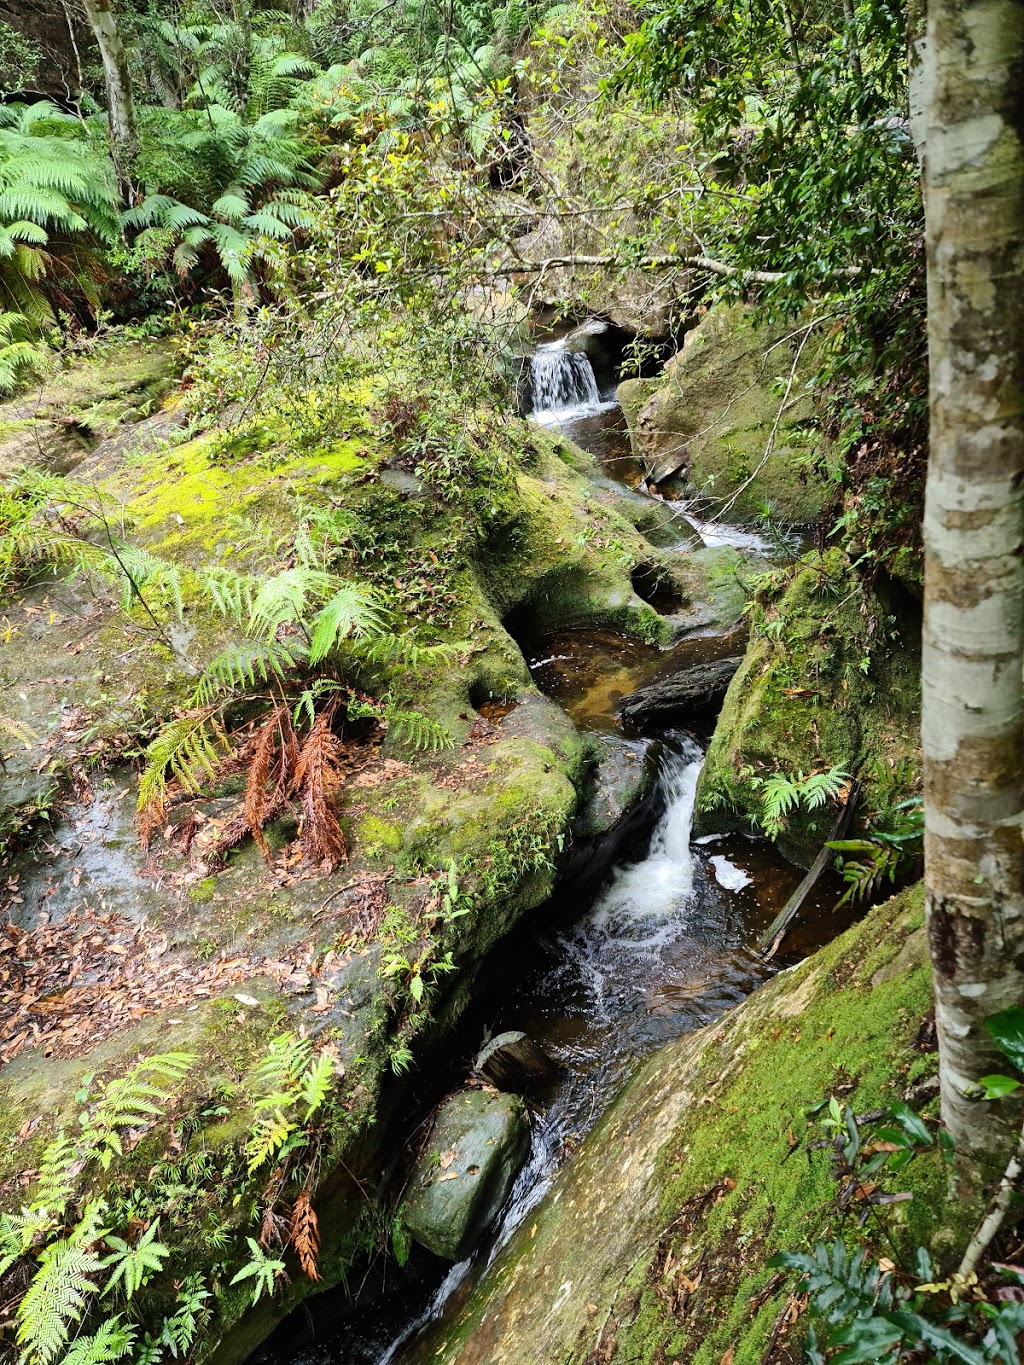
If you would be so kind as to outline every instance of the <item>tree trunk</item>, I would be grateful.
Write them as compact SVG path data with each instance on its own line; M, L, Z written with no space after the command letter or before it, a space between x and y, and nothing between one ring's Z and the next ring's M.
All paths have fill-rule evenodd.
M928 259L928 331L930 355L930 455L925 514L925 605L922 732L925 774L927 916L935 988L942 1112L966 1171L986 1174L1005 1165L1021 1124L1019 1101L979 1102L964 1095L982 1074L1007 1069L984 1029L984 1020L1007 1006L1024 1004L1024 700L1024 133L1024 3L1020 0L930 0L920 85Z
M130 187L129 176L137 145L137 131L130 75L111 0L82 0L85 11L100 51L107 94L109 127L111 149L122 197L127 200Z

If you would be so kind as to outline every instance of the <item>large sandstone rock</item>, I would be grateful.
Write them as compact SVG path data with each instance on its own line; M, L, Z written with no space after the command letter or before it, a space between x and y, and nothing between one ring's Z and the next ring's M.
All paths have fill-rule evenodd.
M667 364L662 381L652 392L650 381L630 381L619 388L636 454L653 483L683 477L703 514L737 522L759 519L765 506L781 521L798 523L816 520L830 494L830 471L836 460L819 428L806 384L814 369L816 347L810 342L799 349L804 334L796 329L756 325L743 305L713 309L687 336L683 349Z
M443 1258L456 1262L466 1256L500 1210L529 1151L529 1127L522 1101L513 1095L468 1089L451 1097L439 1111L431 1139L413 1171L401 1212L407 1229L420 1244Z
M767 1264L776 1250L806 1246L834 1231L834 1186L825 1152L807 1151L806 1109L842 1085L838 1093L860 1113L903 1096L908 1078L935 1065L918 1047L919 1029L932 1006L921 893L919 887L884 904L833 944L763 987L716 1024L664 1046L634 1077L464 1303L418 1343L416 1359L438 1365L524 1365L528 1362L624 1365L639 1361L761 1365L769 1335L782 1349L772 1360L798 1359L806 1319L783 1317L793 1287ZM914 1161L900 1179L915 1195L892 1234L902 1254L922 1239L943 1266L955 1266L973 1211L951 1208L938 1149Z
M742 655L693 665L640 689L624 700L619 709L623 718L629 725L639 728L652 724L664 724L670 721L705 715L721 704L733 676L742 662Z

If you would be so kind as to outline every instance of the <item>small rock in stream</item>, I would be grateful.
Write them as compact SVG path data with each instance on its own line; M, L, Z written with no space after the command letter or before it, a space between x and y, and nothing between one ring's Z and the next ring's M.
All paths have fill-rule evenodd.
M487 1043L477 1056L474 1069L500 1090L521 1094L549 1082L556 1076L558 1068L552 1060L525 1032L509 1031L498 1035Z
M529 1125L523 1103L517 1096L480 1090L463 1090L450 1097L439 1109L430 1141L415 1165L400 1212L412 1238L435 1254L453 1262L465 1259L503 1206L530 1148Z

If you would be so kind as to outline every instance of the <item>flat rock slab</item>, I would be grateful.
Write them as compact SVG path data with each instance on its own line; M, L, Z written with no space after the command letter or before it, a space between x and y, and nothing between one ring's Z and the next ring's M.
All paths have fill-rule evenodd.
M625 722L639 728L645 725L707 712L720 704L734 675L742 662L742 656L734 656L723 659L692 665L664 679L637 690L620 704L619 712Z
M529 1126L523 1102L514 1095L467 1089L451 1097L439 1110L431 1139L413 1171L401 1216L414 1239L437 1255L454 1262L465 1257L503 1206L529 1150Z

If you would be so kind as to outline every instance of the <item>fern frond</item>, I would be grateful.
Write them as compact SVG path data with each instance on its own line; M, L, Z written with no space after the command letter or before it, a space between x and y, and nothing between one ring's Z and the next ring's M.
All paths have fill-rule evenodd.
M334 1065L330 1057L320 1052L302 1075L298 1088L300 1100L305 1107L305 1117L307 1121L323 1104L329 1095L334 1071Z
M219 763L230 751L230 744L217 715L217 707L211 705L188 713L167 723L146 749L146 765L140 778L136 820L144 840L166 815L169 779L175 779L185 792L195 795L200 793L205 782L215 776Z
M302 1269L309 1279L316 1281L321 1278L318 1267L319 1247L319 1237L318 1220L312 1205L308 1191L303 1191L297 1198L293 1208L290 1223L291 1242L294 1247Z
M325 598L336 585L337 580L331 575L319 570L300 566L296 566L280 572L267 580L256 594L252 604L248 625L254 634L273 638L280 625L299 623L304 619L308 601Z
M281 679L297 667L297 659L292 649L284 642L247 640L239 644L228 646L206 665L205 673L192 697L192 706L202 707L241 691L252 690L267 683L271 677Z
M254 596L259 589L261 581L251 575L240 573L226 566L218 566L202 571L199 575L199 586L208 602L224 617L234 620L240 625L245 625L251 613Z
M100 1259L95 1253L66 1239L61 1239L45 1247L38 1256L38 1268L18 1308L16 1339L22 1349L21 1365L51 1365L58 1360L67 1344L71 1328L81 1321L96 1291L94 1277L101 1268Z
M62 1365L105 1365L123 1359L132 1349L136 1340L136 1328L124 1322L119 1314L104 1321L95 1333L77 1339L63 1358Z
M363 636L380 633L388 618L371 591L346 583L334 595L315 615L311 624L309 659L310 664L318 663L333 650L341 639L352 636Z
M401 709L386 701L384 715L390 734L398 741L417 751L436 751L454 747L454 739L446 727L418 711Z

